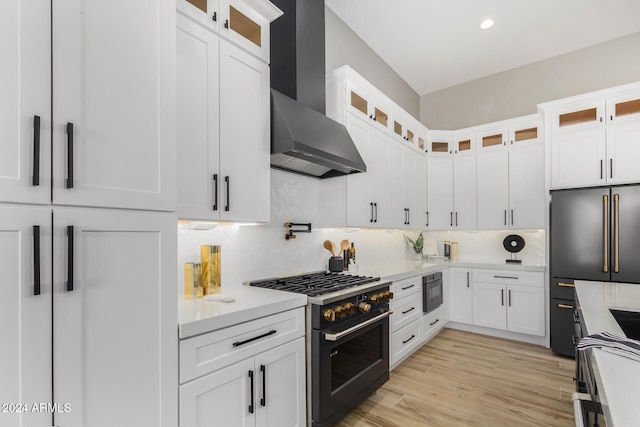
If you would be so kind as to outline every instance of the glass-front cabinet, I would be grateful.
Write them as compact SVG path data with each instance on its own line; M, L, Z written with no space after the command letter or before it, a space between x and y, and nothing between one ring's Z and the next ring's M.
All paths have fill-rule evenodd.
M556 133L579 130L597 127L604 125L605 109L605 100L597 100L599 101L588 102L567 107L557 110L552 113L552 120L551 127L552 133Z
M631 121L635 121L640 120L640 93L633 93L613 98L607 99L606 105L607 124L616 124Z

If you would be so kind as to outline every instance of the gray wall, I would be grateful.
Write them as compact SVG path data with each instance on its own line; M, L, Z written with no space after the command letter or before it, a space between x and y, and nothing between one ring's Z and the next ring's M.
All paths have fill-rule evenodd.
M325 6L326 50L326 70L329 72L344 65L348 65L360 74L405 110L416 118L420 119L420 99L417 93L379 56L329 8Z
M536 113L538 103L554 100L633 82L640 81L640 32L631 35L510 70L421 96L420 101L420 120L430 129L453 130L475 125Z

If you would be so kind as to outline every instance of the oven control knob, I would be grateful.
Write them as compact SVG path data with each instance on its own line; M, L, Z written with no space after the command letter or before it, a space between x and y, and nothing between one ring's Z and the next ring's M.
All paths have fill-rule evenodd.
M371 304L375 304L374 305L379 303L382 302L380 296L380 294L375 294L371 296L369 300L370 300Z
M385 291L384 293L386 301L387 300L388 301L393 299L393 293L389 291Z
M345 311L347 315L354 314L356 311L356 306L352 303L346 303L344 306Z
M338 306L334 308L334 311L337 318L341 318L345 317L347 313L343 306Z
M359 307L360 312L365 313L370 311L371 307L371 305L367 303L363 302L361 302L358 307Z
M332 309L326 309L323 313L323 317L325 321L327 321L331 322L335 321L335 311Z

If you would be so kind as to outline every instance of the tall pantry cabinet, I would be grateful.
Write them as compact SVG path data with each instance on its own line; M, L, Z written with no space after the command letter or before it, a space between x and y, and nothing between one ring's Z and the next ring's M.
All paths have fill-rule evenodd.
M176 234L175 190L175 5L161 0L95 2L34 0L28 2L13 0L0 4L0 244L0 402L13 404L13 410L0 413L0 426L172 426L177 425L177 363L175 283Z

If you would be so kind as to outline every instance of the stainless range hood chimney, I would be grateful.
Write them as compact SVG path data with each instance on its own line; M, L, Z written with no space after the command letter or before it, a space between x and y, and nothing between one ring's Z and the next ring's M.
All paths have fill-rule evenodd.
M271 156L271 167L320 178L325 178L366 171L366 166L353 141L344 126L325 116L325 43L324 0L271 0L285 14L271 24Z

